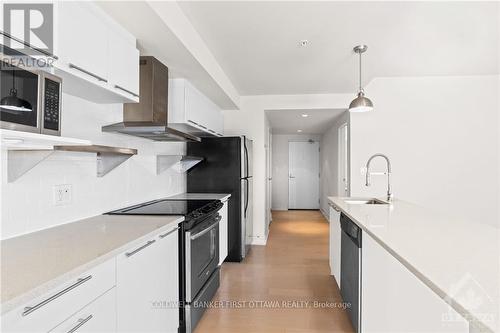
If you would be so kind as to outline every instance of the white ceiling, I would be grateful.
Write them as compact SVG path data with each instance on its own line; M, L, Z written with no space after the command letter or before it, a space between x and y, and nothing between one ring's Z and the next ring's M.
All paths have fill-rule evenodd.
M94 1L103 10L137 38L137 42L141 55L152 55L168 66L170 77L183 77L189 80L215 103L224 109L238 108L232 95L219 85L212 72L197 59L185 44L186 41L180 40L178 35L179 31L172 31L171 26L178 22L164 19L165 11L175 9L175 3L138 1ZM179 32L182 33L190 32L189 26ZM177 15L177 21L183 21L181 15ZM178 13L182 14L180 8ZM190 21L186 20L188 26Z
M364 57L365 83L374 77L397 76L466 75L498 73L498 3L493 2L305 2L281 1L277 2L223 1L219 2L205 1L197 2L187 1L178 3L241 95L280 94L337 93L355 92L357 83L357 59L351 50L354 45L364 43L370 47ZM297 45L301 39L309 39L309 46L302 48Z
M314 110L267 110L266 113L273 134L322 134L332 127L333 122L347 110L341 109L316 109ZM302 114L307 114L309 117L302 117ZM299 128L302 132L298 132Z

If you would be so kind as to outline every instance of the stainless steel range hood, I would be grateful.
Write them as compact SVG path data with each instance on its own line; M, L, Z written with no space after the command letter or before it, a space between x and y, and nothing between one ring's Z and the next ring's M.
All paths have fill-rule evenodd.
M101 127L103 132L116 132L149 139L156 141L188 141L201 142L200 138L168 126L168 68L155 58L150 56L140 56L140 103L125 103L123 106L123 122L113 124Z

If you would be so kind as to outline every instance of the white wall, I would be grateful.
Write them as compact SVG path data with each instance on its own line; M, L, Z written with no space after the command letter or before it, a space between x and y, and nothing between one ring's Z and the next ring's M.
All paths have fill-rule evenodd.
M289 187L289 142L307 141L311 140L321 142L321 135L288 135L272 134L272 149L273 153L272 160L272 176L273 180L272 187L272 210L288 210Z
M352 98L352 94L320 94L316 95L276 95L254 96L242 96L240 103L240 110L228 110L224 111L224 130L226 135L245 135L254 141L253 149L254 191L253 220L254 218L253 236L254 244L265 244L267 236L267 227L265 215L266 187L265 170L266 166L265 159L266 132L268 131L265 114L266 110L322 109L335 108L345 108L349 103Z
M337 119L329 130L323 134L321 138L320 161L321 174L320 189L320 209L326 217L329 213L328 202L327 198L330 196L338 196L339 162L339 127L349 122L349 113L347 111Z
M360 170L372 154L379 152L387 154L391 159L393 166L393 188L395 197L409 201L459 218L500 225L497 211L499 170L498 151L498 76L478 76L474 77L384 78L379 78L372 81L365 90L375 105L373 113L351 114L351 195L383 196L386 191L386 180L382 177L373 177L373 187L366 188ZM381 160L374 164L373 171L379 171L385 168Z
M101 132L101 125L122 121L122 104L108 105L99 105L65 94L63 95L62 136L89 139L98 144L137 148L140 154L133 157L100 179L96 175L96 154L59 152L55 153L13 183L7 183L6 152L2 150L1 217L0 234L2 239L100 214L104 212L129 205L167 196L185 191L185 176L171 171L156 175L156 153L179 154L185 151L185 143L155 143L148 140L122 135ZM53 206L53 186L58 184L71 184L73 193L72 204L64 206Z

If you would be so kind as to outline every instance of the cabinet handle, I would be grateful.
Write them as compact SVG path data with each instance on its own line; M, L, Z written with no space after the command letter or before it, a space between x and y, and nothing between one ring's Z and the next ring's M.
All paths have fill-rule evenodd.
M138 248L130 252L128 252L125 254L128 258L129 257L148 247L154 243L156 241L154 240L150 240L145 244Z
M98 81L107 82L109 82L108 81L100 76L97 75L80 67L75 65L71 63L69 63L69 67L73 69L77 70L94 78L98 80Z
M200 126L198 123L191 120L189 120L187 121L195 125Z
M77 324L71 329L66 333L73 333L75 332L86 323L93 318L93 315L89 315L89 316L85 318L81 318L77 320Z
M40 53L50 57L56 60L58 60L58 57L55 55L42 49L36 47L27 42L22 40L3 31L0 31L0 34L4 35L4 36L17 42Z
M90 280L92 277L92 275L90 275L84 278L80 278L73 284L59 292L39 303L31 307L25 307L22 316L26 316L35 311L54 300L65 294L75 288Z
M114 85L115 88L123 91L127 93L136 97L140 97L139 95L133 92L118 85Z
M332 205L332 208L337 212L341 212L341 210L337 207L334 205Z
M179 229L179 227L177 227L173 229L164 234L159 235L160 238L164 238L171 234Z

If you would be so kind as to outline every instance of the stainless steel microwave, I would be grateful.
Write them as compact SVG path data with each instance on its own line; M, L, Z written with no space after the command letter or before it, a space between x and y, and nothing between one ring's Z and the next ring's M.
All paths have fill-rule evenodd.
M60 136L61 130L61 111L62 79L32 66L28 65L19 58L14 58L0 53L1 57L0 90L0 128L5 129L53 135Z

